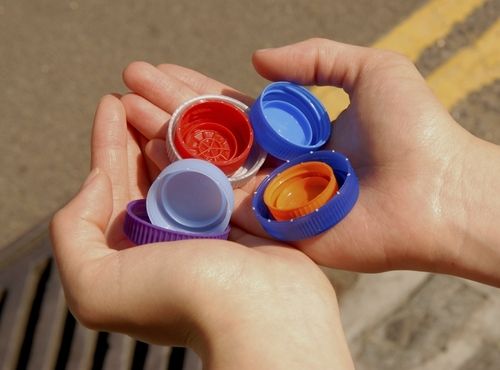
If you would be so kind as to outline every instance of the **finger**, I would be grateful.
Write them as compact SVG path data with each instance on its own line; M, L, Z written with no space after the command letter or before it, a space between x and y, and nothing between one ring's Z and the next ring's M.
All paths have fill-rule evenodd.
M269 235L264 230L258 221L252 208L252 203L254 192L257 187L267 174L267 172L262 172L242 188L234 190L234 194L235 204L231 220L232 224L251 234L264 238L269 238Z
M333 85L344 89L349 93L353 91L359 77L372 65L386 62L384 56L392 54L392 60L396 54L379 50L345 44L325 39L312 39L279 48L259 50L253 54L253 63L257 71L264 77L270 80L287 80L306 85Z
M92 168L100 168L110 179L112 186L113 204L112 221L124 210L129 200L129 192L127 138L128 133L124 110L120 100L113 96L108 95L102 98L96 112L92 134L92 143L91 158Z
M148 171L148 175L151 182L151 183L158 177L161 172L161 171L150 159L146 157L146 162Z
M129 125L128 128L127 142L129 185L130 200L141 199L146 196L150 183L148 180L148 175L145 161L138 143L139 136L141 136L134 128Z
M159 70L170 76L174 76L179 80L183 82L194 91L201 95L208 94L219 94L231 97L240 101L247 105L251 105L254 99L245 94L226 85L191 69L172 64L162 64L158 66Z
M150 161L154 164L158 172L154 178L156 178L159 173L167 166L170 164L167 154L166 149L166 145L164 140L155 139L148 142L145 148L145 154Z
M170 114L181 104L187 100L198 95L195 91L190 88L184 83L173 76L167 75L155 67L145 62L133 62L123 71L123 79L126 85L133 91L151 102L161 109Z
M170 115L146 99L139 95L132 93L123 96L121 99L125 109L128 122L144 136L149 139L166 137L166 124L170 117Z
M98 168L94 168L78 193L68 204L55 214L51 223L51 234L55 256L63 278L71 276L89 261L102 257L114 251L107 247L104 233L108 226L112 210L112 194L111 184L106 174Z
M149 142L145 137L141 135L139 139L139 145L141 149L148 174L149 181L150 185L159 174L160 172L159 168L152 162L152 161L148 156L146 152L146 147Z
M252 195L240 189L234 189L234 198L235 204L231 219L232 224L233 224L249 233L262 237L266 237L267 235L256 218L253 210L252 209Z

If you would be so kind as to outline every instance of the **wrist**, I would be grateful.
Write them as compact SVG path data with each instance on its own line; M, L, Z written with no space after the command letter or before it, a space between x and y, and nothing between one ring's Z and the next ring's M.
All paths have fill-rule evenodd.
M328 287L328 292L292 291L297 288L292 286L291 295L284 297L281 288L267 297L256 297L260 304L245 303L240 307L226 305L224 311L210 318L204 328L203 349L200 354L207 369L223 370L228 369L285 369L289 370L302 369L354 369L340 322L337 303L333 289Z
M305 322L302 326L293 326L270 323L264 328L254 328L238 333L229 332L212 342L212 349L206 361L207 369L280 369L286 370L313 369L354 369L343 336L336 336L333 329L325 330L325 328L333 323L327 321L322 323L323 329L319 330L319 327L313 325L319 331L313 334ZM339 352L339 347L343 349Z
M449 220L449 233L453 235L452 241L448 247L449 254L439 263L438 272L447 273L493 285L500 286L500 228L497 223L500 218L500 197L496 195L497 187L500 182L500 173L497 168L500 161L500 147L470 135L468 135L461 163L454 167L455 172L452 176L454 184L446 196L450 205Z

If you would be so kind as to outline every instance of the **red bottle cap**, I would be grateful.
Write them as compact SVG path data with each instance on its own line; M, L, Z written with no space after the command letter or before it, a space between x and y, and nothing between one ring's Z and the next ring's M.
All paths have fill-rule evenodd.
M253 131L247 116L243 111L223 101L205 101L190 107L181 115L175 128L174 139L174 144L180 155L184 158L196 158L206 160L211 162L227 174L231 174L238 170L246 160L252 147L254 138Z

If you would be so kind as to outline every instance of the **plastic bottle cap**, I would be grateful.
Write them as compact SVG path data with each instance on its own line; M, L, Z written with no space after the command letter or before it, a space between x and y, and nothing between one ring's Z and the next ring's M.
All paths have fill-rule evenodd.
M207 160L219 167L225 174L232 174L244 163L248 156L254 140L253 131L246 114L235 106L223 101L204 101L192 105L181 114L174 134L174 143L179 153L185 158L197 158Z
M200 123L187 128L180 125L176 127L174 139L176 146L183 157L187 158L194 157L207 160L215 164L223 162L227 162L235 157L238 145L235 137L231 131L223 125L216 123L206 122L208 123Z
M311 161L297 164L276 175L269 183L264 192L264 202L275 219L279 221L289 220L303 216L313 212L329 201L338 189L337 183L331 167L322 162Z
M350 212L357 200L359 193L359 184L353 169L346 157L339 153L332 151L319 151L303 155L282 165L274 170L259 186L253 198L252 207L259 222L268 233L275 238L286 241L300 240L312 237L325 231L337 224ZM278 176L296 165L309 162L321 162L332 168L338 185L338 192L325 203L309 214L283 221L273 219L272 215L264 200L264 194L268 186Z
M289 82L278 82L267 85L250 109L250 119L253 126L256 140L265 151L282 160L289 160L306 153L318 150L327 142L331 133L331 125L327 111L316 97L303 87Z
M169 230L196 233L222 233L227 228L234 205L234 195L230 184L224 173L214 165L206 161L195 159L185 159L173 163L164 169L150 187L146 200L147 212L152 224Z
M152 243L191 239L218 239L227 240L230 230L229 226L221 233L192 233L169 230L152 224L149 219L146 208L146 200L141 199L130 202L127 206L127 213L125 217L124 228L125 235L136 245L140 245Z
M228 175L230 183L234 188L243 186L256 174L266 159L266 154L255 141L253 131L246 113L249 107L237 100L223 95L204 95L188 100L175 110L169 122L166 141L168 156L171 162L187 157L197 157L211 161L220 168Z

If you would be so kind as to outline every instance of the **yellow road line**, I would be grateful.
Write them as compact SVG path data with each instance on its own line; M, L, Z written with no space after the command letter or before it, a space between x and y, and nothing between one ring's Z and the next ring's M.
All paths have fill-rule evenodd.
M427 81L442 103L448 108L452 107L463 98L472 92L477 90L496 79L500 79L500 20L497 20L474 44L462 49L445 63L428 76Z
M390 49L404 54L415 61L424 50L435 42L449 33L455 23L464 19L475 9L484 3L486 0L430 0L422 7L417 10L387 34L377 41L373 46L379 48ZM312 91L325 105L332 119L336 118L340 112L346 108L349 103L349 99L346 93L340 89L329 87L313 87Z
M311 88L311 92L322 102L326 109L328 113L331 120L337 118L340 113L348 106L350 101L348 94L343 91L342 89L328 86L315 86Z
M484 3L486 0L431 0L425 5L413 13L400 24L394 28L387 34L377 41L373 46L379 48L390 49L401 53L415 61L423 51L434 43L448 34L456 22L463 20L475 9Z

